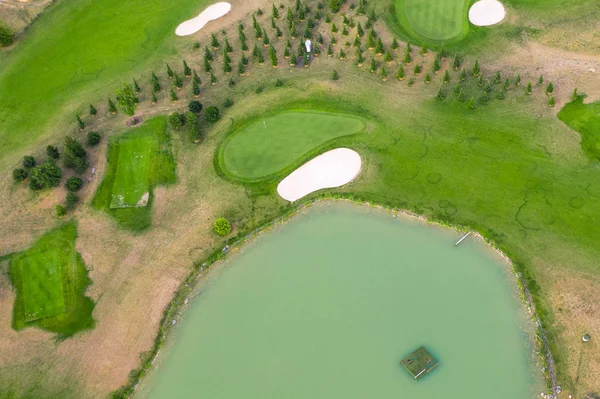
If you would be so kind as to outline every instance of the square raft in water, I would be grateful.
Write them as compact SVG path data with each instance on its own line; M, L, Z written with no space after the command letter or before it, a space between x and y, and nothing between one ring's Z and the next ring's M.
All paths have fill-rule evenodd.
M419 379L428 373L439 365L438 361L423 347L420 347L405 358L400 362L403 366L415 379Z

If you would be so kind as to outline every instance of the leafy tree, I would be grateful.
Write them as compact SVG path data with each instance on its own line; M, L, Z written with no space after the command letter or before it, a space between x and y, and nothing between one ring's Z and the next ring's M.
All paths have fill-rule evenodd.
M396 74L396 78L399 80L404 80L405 78L405 73L403 65L400 65Z
M56 216L58 217L62 217L66 215L67 213L66 209L61 205L56 205L55 208Z
M89 107L89 114L94 117L95 116L97 115L97 109L93 106L95 105L90 104Z
M171 88L170 93L170 100L174 102L179 100L177 94L173 88Z
M201 112L203 107L201 103L199 101L195 100L188 102L188 108L190 112L197 114Z
M12 174L13 178L13 180L17 182L21 182L25 180L28 176L28 172L24 169L20 168L15 168L17 169L14 169Z
M169 78L172 78L174 76L174 72L173 71L167 62L166 66L167 70L167 74Z
M530 82L529 81L526 87L526 94L531 95L532 93L532 83Z
M185 117L184 115L177 112L173 112L168 116L167 120L169 125L171 129L176 130L178 130L184 125L185 121Z
M220 46L219 42L215 34L213 33L211 33L211 45L214 49L218 49Z
M555 105L555 97L553 96L551 96L548 102L548 106L550 107L554 107Z
M74 209L74 208L79 201L79 199L78 195L73 192L68 192L66 198L66 208L70 210Z
M11 28L2 22L0 20L0 47L4 47L12 45L14 43L15 33Z
M473 66L472 71L472 75L474 76L478 76L480 73L480 66L478 60L476 60Z
M551 82L550 81L546 88L546 93L547 95L551 95L553 93L554 89L553 83Z
M133 79L133 83L134 83L133 85L135 92L139 92L138 93L142 91L142 90L137 81L135 80L137 79Z
M444 76L443 81L446 85L447 84L450 82L450 76L448 70L446 70Z
M86 141L86 145L90 147L92 147L98 145L101 139L101 135L98 132L92 131L87 134Z
M73 168L77 173L81 174L86 170L88 166L87 157L87 153L81 144L72 138L67 136L64 141L63 160L63 165L68 168Z
M124 83L121 88L117 89L116 92L117 102L121 108L127 115L132 116L135 114L136 107L138 102L138 100L131 85Z
M66 187L68 191L73 192L80 190L83 185L83 182L81 178L73 176L66 180L65 187Z
M115 114L117 113L117 108L115 103L109 98L108 101L108 108L110 113Z
M85 124L81 117L78 115L76 115L76 119L78 126L80 130L84 130L85 126Z
M35 190L39 190L48 187L55 187L60 184L60 180L62 176L62 172L61 168L57 166L54 160L47 160L47 161L31 169L30 175L30 179L29 184L31 189Z
M470 97L467 103L467 106L471 109L475 109L476 107L476 103L474 98L472 97Z
M205 111L205 117L208 122L215 122L219 120L220 118L220 114L219 109L215 106L208 106Z
M32 156L24 156L23 159L22 163L23 167L28 169L34 167L36 164L35 158Z
M46 148L46 154L50 157L54 159L58 159L60 155L57 147L50 145L49 144Z

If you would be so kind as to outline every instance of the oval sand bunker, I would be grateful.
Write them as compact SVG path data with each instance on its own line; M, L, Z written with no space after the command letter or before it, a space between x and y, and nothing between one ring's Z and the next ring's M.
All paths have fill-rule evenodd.
M495 0L482 0L475 3L469 10L469 19L471 23L477 26L488 26L496 24L503 20L505 16L505 10L503 5L499 2Z
M289 201L295 201L313 192L321 189L338 187L346 184L355 179L361 168L361 159L359 153L347 148L339 148L327 152L309 161L293 172L280 182L277 188L279 195L283 198Z
M204 27L209 22L225 15L231 10L231 4L224 2L220 2L207 7L199 16L181 23L176 30L176 35L181 36L186 36L195 33Z

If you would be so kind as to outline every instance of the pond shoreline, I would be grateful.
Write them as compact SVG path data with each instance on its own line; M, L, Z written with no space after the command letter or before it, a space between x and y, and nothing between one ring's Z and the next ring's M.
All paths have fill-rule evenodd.
M189 304L189 295L204 278L206 273L218 262L223 263L229 253L235 253L247 244L252 242L262 234L284 224L293 217L306 211L317 205L330 203L343 202L361 205L379 210L392 215L414 219L427 224L452 229L459 232L471 231L462 226L451 225L405 210L378 204L368 201L355 198L349 194L343 195L324 194L317 197L303 201L276 218L242 236L233 237L226 242L201 261L195 262L193 269L177 290L172 301L165 308L159 329L153 347L138 369L130 372L130 383L112 394L112 398L128 398L132 396L145 376L155 363L173 328L181 317L183 306ZM543 375L547 389L545 398L556 398L557 390L554 362L547 338L530 292L526 285L525 277L515 269L515 265L508 256L490 241L478 232L472 230L472 235L477 239L483 241L501 257L512 270L521 300L527 311L535 328L535 341L536 347L533 354L539 359L543 366Z

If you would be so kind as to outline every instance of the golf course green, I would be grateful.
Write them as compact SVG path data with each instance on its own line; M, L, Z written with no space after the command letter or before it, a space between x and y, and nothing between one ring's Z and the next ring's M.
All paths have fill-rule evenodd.
M17 294L13 315L13 327L18 330L30 326L36 326L48 331L55 332L65 338L77 332L95 326L91 315L94 305L90 298L85 297L85 292L91 281L88 277L85 265L80 255L75 251L75 244L77 229L74 222L69 222L45 234L28 250L12 255L10 259L10 271Z
M396 20L408 34L419 41L423 40L436 42L451 41L456 41L465 37L469 31L468 8L472 1L470 0L430 0L426 1L418 0L395 0L394 7Z
M137 230L149 227L151 216L150 204L152 196L152 190L156 185L176 182L175 161L171 152L165 117L156 117L124 134L111 138L107 157L109 166L93 200L93 204L97 209L101 209L112 215L122 226Z
M295 111L293 112L283 112L270 117L255 119L235 132L224 142L219 151L221 165L225 172L235 178L243 180L259 180L279 172L291 165L296 163L308 153L330 140L360 132L364 127L364 122L360 119L350 115L310 111Z
M133 0L124 2L120 0L104 0L98 3L87 0L58 1L51 11L41 15L22 41L9 55L0 57L0 155L0 159L32 143L39 137L47 133L45 129L58 123L62 126L74 120L77 113L86 114L88 102L98 98L98 93L111 95L124 77L134 77L136 73L146 69L145 62L151 59L161 60L172 52L176 38L173 32L178 23L191 17L205 5L207 0L174 2L155 0ZM106 105L106 97L101 104Z

